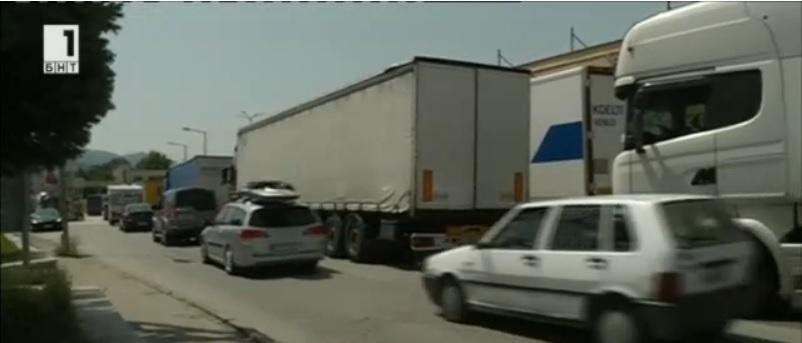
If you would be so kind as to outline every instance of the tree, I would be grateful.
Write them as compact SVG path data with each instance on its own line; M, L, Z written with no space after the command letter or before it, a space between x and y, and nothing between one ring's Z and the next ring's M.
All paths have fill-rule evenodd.
M77 173L77 176L81 177L89 181L111 181L114 179L113 172L116 167L125 165L130 167L130 163L125 158L119 157L111 160L103 164L93 166L86 168L80 168Z
M115 75L110 66L115 56L108 48L109 41L103 36L108 33L115 33L121 28L115 23L122 15L122 5L115 3L6 3L0 4L0 58L2 65L0 80L2 92L0 138L2 146L2 174L12 175L28 168L43 167L52 168L78 156L89 141L91 127L98 122L114 107L111 101ZM43 73L43 28L44 24L79 24L78 42L80 63L78 75L51 75Z
M150 151L147 155L140 160L136 165L136 169L154 169L161 170L168 169L173 162L172 160L168 158L165 154L155 151Z

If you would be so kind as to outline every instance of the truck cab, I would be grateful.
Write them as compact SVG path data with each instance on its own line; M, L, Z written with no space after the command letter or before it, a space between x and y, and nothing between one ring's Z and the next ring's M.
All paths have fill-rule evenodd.
M801 295L802 283L799 256L800 245L779 244L781 240L793 240L802 230L800 215L802 203L802 119L800 102L802 65L800 33L802 4L798 3L699 3L656 15L633 26L624 39L616 70L616 94L627 101L628 113L623 152L616 157L613 166L613 193L694 193L718 196L728 201L738 216L751 219L743 222L764 247L774 270L774 286L785 300Z

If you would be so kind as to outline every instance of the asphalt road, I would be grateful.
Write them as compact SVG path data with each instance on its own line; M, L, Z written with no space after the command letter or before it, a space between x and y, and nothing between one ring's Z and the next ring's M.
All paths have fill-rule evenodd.
M406 343L413 342L506 343L559 342L563 343L586 342L589 338L579 330L490 316L479 316L476 324L464 325L447 322L438 315L437 308L428 301L421 286L419 273L385 265L355 264L345 260L328 259L322 262L317 274L307 275L278 270L242 277L230 277L218 266L201 264L198 246L166 247L153 243L149 232L124 233L95 217L90 217L86 221L70 223L71 236L78 238L81 252L93 255L108 264L170 291L175 295L200 305L240 326L253 328L281 342L292 343ZM36 236L56 241L61 232L36 233Z

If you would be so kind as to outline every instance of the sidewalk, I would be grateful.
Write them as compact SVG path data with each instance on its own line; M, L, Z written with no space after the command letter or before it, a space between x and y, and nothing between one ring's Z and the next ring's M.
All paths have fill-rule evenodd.
M137 343L248 343L253 342L234 328L207 314L195 307L172 297L92 257L82 258L59 258L57 263L69 273L73 287L74 300L77 314L82 321L82 328L92 342ZM55 243L41 239L34 239L32 243L37 245L42 251L51 251Z
M70 273L77 297L76 302L79 314L83 313L82 319L86 319L88 332L93 342L148 343L200 343L204 342L229 343L250 342L233 328L222 323L198 309L173 298L90 257L77 259L60 259L59 263ZM92 308L99 309L113 307L133 330L134 334L143 340L123 340L127 335L119 333L125 330L115 325L113 320L98 314ZM82 285L96 285L96 287L82 287Z

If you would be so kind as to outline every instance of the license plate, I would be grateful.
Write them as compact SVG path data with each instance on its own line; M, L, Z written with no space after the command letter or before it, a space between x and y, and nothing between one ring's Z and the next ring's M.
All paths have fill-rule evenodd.
M149 225L150 223L146 221L142 221L142 222L137 223L140 225Z
M51 228L54 226L51 224L46 224L45 223L44 228Z
M301 244L297 243L276 243L278 244L274 244L270 245L271 251L278 253L287 253L297 251Z
M722 267L710 268L706 269L703 275L704 281L708 283L717 283L721 282L725 280L728 274L728 268L723 266Z

